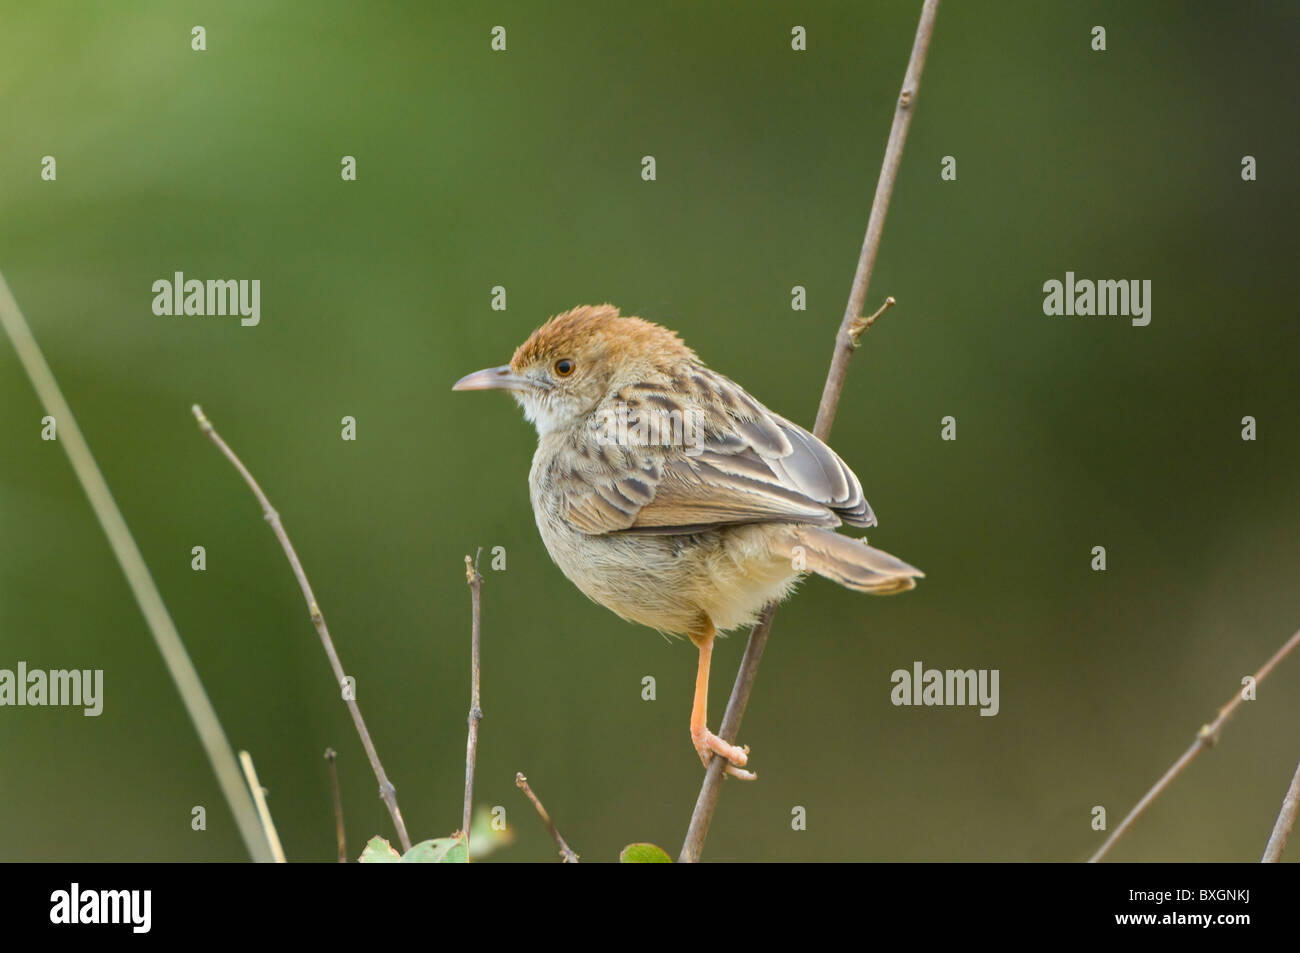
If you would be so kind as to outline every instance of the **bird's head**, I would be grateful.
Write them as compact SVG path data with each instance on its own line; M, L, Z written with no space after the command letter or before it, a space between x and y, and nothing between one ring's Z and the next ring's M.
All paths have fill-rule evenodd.
M513 395L541 435L576 425L593 412L610 392L651 377L671 377L673 368L698 361L695 355L672 331L636 317L621 316L616 306L582 306L557 315L535 330L526 341L517 348L509 364L477 371L457 381L452 390L504 389Z

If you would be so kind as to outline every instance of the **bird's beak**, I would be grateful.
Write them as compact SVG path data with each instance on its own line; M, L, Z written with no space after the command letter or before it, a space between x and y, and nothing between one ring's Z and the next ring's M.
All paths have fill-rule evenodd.
M473 390L500 389L520 391L528 389L529 383L523 378L513 373L509 365L505 365L497 367L484 369L470 374L462 378L453 385L453 390Z

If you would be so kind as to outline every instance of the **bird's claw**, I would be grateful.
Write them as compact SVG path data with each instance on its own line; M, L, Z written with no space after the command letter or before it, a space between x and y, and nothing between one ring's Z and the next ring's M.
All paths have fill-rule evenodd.
M706 728L701 731L692 733L692 740L703 764L707 769L714 754L721 757L727 762L725 773L743 780L756 780L756 773L745 769L748 760L749 746L740 747L729 743Z

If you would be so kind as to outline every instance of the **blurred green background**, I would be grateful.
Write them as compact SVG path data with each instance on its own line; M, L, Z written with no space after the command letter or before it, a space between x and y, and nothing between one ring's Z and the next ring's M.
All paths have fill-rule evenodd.
M504 806L517 842L494 859L554 860L554 849L512 779L524 770L572 845L588 860L612 860L628 841L655 841L677 854L702 774L686 733L696 654L587 602L550 563L533 524L525 483L535 435L506 397L450 392L459 375L500 362L543 318L577 304L607 302L678 330L706 361L780 412L810 427L857 256L920 3L566 4L0 2L0 261L151 568L234 746L252 751L290 859L332 860L333 820L322 749L339 748L350 853L391 825L287 564L245 486L196 429L188 408L198 401L263 483L302 556L416 840L459 826L468 691L469 604L461 558L478 547L506 547L507 570L485 573L480 803ZM870 539L928 572L913 594L872 600L814 578L779 614L742 733L760 781L725 785L706 860L1079 860L1100 843L1089 810L1105 805L1113 826L1238 686L1299 624L1296 263L1298 8L1282 1L1231 5L948 3L942 6L868 304L898 297L854 360L831 443L859 474L881 522ZM60 445L39 440L41 409L7 339L0 353L0 667L104 668L106 703L97 720L76 709L0 708L0 860L240 860L246 856L192 727ZM1122 843L1117 860L1257 860L1300 752L1300 659L1292 659ZM928 667L1000 669L1002 712L891 706L890 673L919 659ZM261 324L152 315L152 281L172 275L261 279ZM1065 275L1152 280L1152 321L1043 316L1041 284ZM716 725L745 641L738 633L715 653L711 722ZM340 181L341 156L357 156L358 181ZM1089 570L1094 545L1108 548L1108 572ZM793 25L807 27L808 52L790 51ZM208 831L190 830L192 806L208 807ZM495 24L507 27L507 53L488 49ZM1258 157L1259 181L1240 180L1245 154ZM1092 25L1107 27L1107 52L1090 50ZM791 311L792 286L807 287L809 310ZM190 570L192 546L207 547L207 572ZM1240 439L1242 416L1258 418L1258 441ZM508 288L508 310L490 310L492 286ZM957 417L958 440L939 440L944 415ZM957 158L957 181L940 181L942 156ZM207 28L207 52L190 50L193 25ZM57 158L57 182L40 180L43 155ZM342 416L356 417L358 440L340 440ZM657 157L657 182L640 179L645 154ZM643 676L657 678L657 701L641 700ZM807 831L791 830L793 807L807 808Z

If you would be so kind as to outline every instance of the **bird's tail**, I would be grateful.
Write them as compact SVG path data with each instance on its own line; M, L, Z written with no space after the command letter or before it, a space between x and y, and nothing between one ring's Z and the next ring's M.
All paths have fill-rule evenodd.
M873 548L863 541L839 534L831 530L813 527L793 527L781 539L779 546L790 557L795 568L804 571L814 572L849 589L879 595L895 594L915 588L915 578L924 576L923 572L886 552Z

